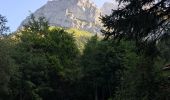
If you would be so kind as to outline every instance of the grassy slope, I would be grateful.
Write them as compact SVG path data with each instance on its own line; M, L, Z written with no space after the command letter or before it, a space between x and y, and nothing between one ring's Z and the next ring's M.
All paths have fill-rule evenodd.
M84 46L90 38L91 36L92 38L93 34L89 32L81 30L79 30L75 28L68 28L70 29L65 29L68 33L73 34L74 38L75 36L76 42L80 51L81 51L81 53L84 48ZM50 29L52 29L56 28L63 29L61 27L57 27L51 26Z
M73 33L74 36L76 40L76 42L81 52L84 48L84 46L90 38L92 35L93 37L93 34L85 31L79 30L74 28L71 28L66 30L68 33Z

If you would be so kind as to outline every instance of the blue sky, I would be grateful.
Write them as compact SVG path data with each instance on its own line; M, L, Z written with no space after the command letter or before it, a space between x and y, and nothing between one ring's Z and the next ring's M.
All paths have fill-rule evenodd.
M30 14L30 11L33 12L37 9L39 8L47 2L49 0L1 0L0 7L0 13L1 15L6 16L6 17L8 21L7 25L9 26L11 31L15 31L20 24L22 20L24 20L26 17L27 16ZM96 4L97 6L101 6L104 2L108 1L112 1L110 0L93 0Z

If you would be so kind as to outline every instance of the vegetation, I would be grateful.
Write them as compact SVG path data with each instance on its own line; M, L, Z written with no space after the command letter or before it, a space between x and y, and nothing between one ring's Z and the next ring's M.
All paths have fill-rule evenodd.
M83 52L83 50L85 45L92 36L93 36L92 33L85 31L80 30L75 28L69 28L64 30L67 32L68 32L68 33L73 35L76 41L76 43L78 47L78 49L81 51L79 52ZM50 29L64 29L60 27L57 27L51 26Z
M0 35L4 35L6 31L7 32L9 29L10 28L6 26L7 19L3 16L0 14Z
M133 0L116 0L124 7L122 7L117 10L112 12L112 14L108 16L104 16L101 18L104 24L104 26L106 30L103 30L106 39L113 39L116 41L125 40L130 41L134 41L136 45L136 50L134 51L137 55L139 58L135 59L140 61L135 61L136 65L134 67L130 66L131 68L123 73L125 74L121 76L123 79L121 84L119 87L118 92L115 99L118 100L169 100L169 95L163 95L168 93L164 92L160 92L164 89L161 88L167 89L168 88L163 85L167 84L168 80L165 81L161 74L161 67L166 65L161 65L161 62L159 62L159 68L157 68L155 64L159 56L159 52L157 42L164 39L169 33L169 31L167 31L169 24L169 1L167 0L162 0L158 1L154 0L139 0L141 1Z
M53 27L49 26L47 21L43 18L36 19L33 15L26 25L24 25L23 29L13 34L5 34L9 29L6 25L7 19L0 15L0 34L1 32L0 44L0 100L169 100L170 98L170 79L169 81L170 71L163 71L164 67L170 64L170 54L169 6L168 0L162 0L158 1L152 0L116 0L120 2L120 5L124 5L110 15L101 17L101 19L105 28L102 32L104 33L105 37L95 35L91 35L91 33L79 30L73 28L69 29L64 29L60 27ZM150 4L152 4L149 8L145 6Z

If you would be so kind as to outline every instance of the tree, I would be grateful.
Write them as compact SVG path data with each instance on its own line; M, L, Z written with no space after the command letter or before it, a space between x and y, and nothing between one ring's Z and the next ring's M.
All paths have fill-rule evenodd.
M0 100L6 100L10 99L8 97L10 94L10 90L9 85L11 77L13 74L15 64L14 61L11 56L12 50L12 46L10 42L7 38L3 38L5 39L1 39L0 42L0 58L1 56L0 63L0 80L1 78L0 85Z
M152 49L155 48L156 41L160 39L165 33L163 32L165 31L167 26L169 23L170 18L169 16L170 4L169 0L158 0L160 1L154 0L116 0L121 4L119 5L124 5L115 10L111 15L107 16L108 15L104 16L101 18L104 25L103 26L107 29L102 31L105 34L106 38L113 37L111 38L118 39L126 39L136 41L136 45L140 47L141 49L142 50L149 47ZM155 53L151 51L151 53L148 51L151 54L155 54Z
M106 29L102 31L105 35L105 39L112 39L120 41L121 40L127 40L134 41L136 45L136 49L135 52L139 57L140 58L133 70L133 72L139 72L134 75L132 74L134 73L129 74L129 76L133 75L131 78L132 82L131 82L127 79L126 75L124 76L123 77L125 84L120 86L122 87L126 87L127 88L123 88L121 92L117 94L119 98L116 99L121 100L154 100L161 100L161 98L157 98L157 95L162 83L157 81L157 79L162 80L158 78L161 77L159 73L160 73L160 70L159 70L161 66L159 66L159 69L156 69L155 64L155 59L157 59L159 53L157 47L157 43L162 37L166 35L166 31L169 24L169 20L170 4L169 0L116 0L120 3L121 7L116 10L112 12L112 14L108 16L104 16L101 18L105 28ZM127 85L132 83L133 81L132 89ZM128 90L128 95L130 98L126 97L126 90ZM125 96L121 95L118 95L122 93ZM130 72L132 69L127 70Z
M11 98L14 100L39 100L43 98L38 94L39 91L43 91L46 90L47 92L51 89L45 84L44 84L47 79L47 69L49 65L49 64L46 58L46 55L43 50L44 46L45 39L43 37L44 34L47 34L47 30L46 30L48 27L47 21L46 21L42 18L38 19L40 20L35 20L34 16L32 16L27 25L25 25L23 30L22 30L18 33L15 34L18 41L17 42L15 46L15 52L13 53L13 57L18 67L17 66L17 71L13 77L12 77L10 86L12 91L11 96L12 94ZM41 26L41 30L39 29Z
M165 60L164 64L165 63L166 64L170 63L170 27L168 27L167 26L165 33L166 31L166 36L165 34L159 42L158 45L158 50L159 48L161 58ZM170 26L170 24L168 25Z
M13 68L15 64L14 63L13 59L11 57L12 48L11 41L7 38L9 37L4 37L5 32L7 32L9 28L6 25L7 20L4 16L0 15L0 36L1 34L0 39L0 80L1 78L0 83L0 100L7 100L8 98L9 93L10 95L10 90L9 85L10 79L13 74L12 75L13 71Z
M6 26L7 19L3 16L0 14L0 35L4 35L6 31L7 32L9 29L10 28Z
M16 100L20 99L21 100L48 100L49 98L52 100L60 99L68 96L64 96L68 94L69 93L65 93L62 91L67 91L64 86L67 86L66 82L68 82L65 80L71 80L72 76L74 76L74 70L76 69L75 58L77 58L79 54L79 52L73 36L62 29L54 29L50 30L47 23L49 23L42 18L40 18L37 20L34 18L36 17L32 17L28 23L28 24L24 26L23 30L20 31L20 34L18 34L19 41L16 45L16 51L14 55L15 60L19 67L18 68L18 72L13 78L11 84L13 88L12 89L13 99Z
M127 58L125 62L125 68L126 68L122 73L121 83L120 86L119 86L116 94L114 100L154 100L168 100L168 95L164 95L168 93L167 91L165 92L162 88L165 84L165 83L167 84L166 80L167 80L164 76L161 68L163 64L162 64L161 60L163 59L155 60L154 66L153 64L152 67L148 67L148 61L146 60L150 60L145 58L147 57L140 56L133 52L132 51L128 57L127 55Z
M82 79L83 83L86 83L82 86L87 87L83 90L85 90L86 98L85 100L106 100L112 97L115 92L116 88L120 83L120 73L123 68L123 62L122 64L124 57L124 47L117 44L112 41L103 41L101 40L99 41L97 36L93 36L86 45L85 48L81 61L83 77Z

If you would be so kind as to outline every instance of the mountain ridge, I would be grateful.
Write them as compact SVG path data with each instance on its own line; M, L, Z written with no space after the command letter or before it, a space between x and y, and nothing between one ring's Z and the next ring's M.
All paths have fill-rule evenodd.
M75 28L86 31L96 34L96 33L100 33L100 31L102 27L99 17L103 14L102 10L98 8L97 7L91 0L54 0L48 0L46 4L38 9L33 14L36 18L41 17L45 17L47 21L48 21L50 26L57 26L67 28ZM25 24L27 23L30 17L31 16L29 16L22 22L19 28L20 28ZM103 13L105 14L107 14L108 13ZM104 9L103 7L102 9Z

